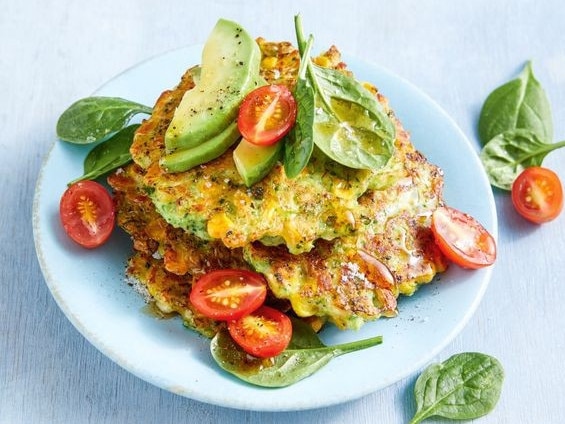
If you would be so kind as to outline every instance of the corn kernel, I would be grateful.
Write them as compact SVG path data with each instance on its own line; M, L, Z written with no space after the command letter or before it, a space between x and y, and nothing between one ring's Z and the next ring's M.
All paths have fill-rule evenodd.
M329 58L325 56L319 56L315 58L314 57L314 62L318 65L325 68L330 68L332 64Z
M367 82L363 82L362 84L364 88L371 92L376 94L378 90L376 88L373 84Z
M267 70L271 70L275 68L277 64L277 58L272 56L268 56L264 58L263 58L261 62L261 66L262 68Z

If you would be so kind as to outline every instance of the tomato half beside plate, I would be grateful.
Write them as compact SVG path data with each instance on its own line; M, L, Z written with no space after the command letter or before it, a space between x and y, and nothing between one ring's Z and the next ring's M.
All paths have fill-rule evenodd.
M253 312L239 319L228 322L228 329L231 336L234 340L245 352L256 357L263 358L267 358L276 356L286 349L292 337L292 324L289 317L285 314L278 310L267 306L263 306Z
M273 84L260 87L250 92L243 101L240 107L238 117L238 129L242 136L251 143L264 146L271 145L278 141L287 134L295 123L297 110L296 102L290 90L286 86L282 85Z
M496 244L494 239L490 233L473 217L452 207L443 206L436 209L432 216L432 230L435 241L444 255L453 262L464 268L476 269L491 265L493 264L496 258Z
M66 189L60 200L60 219L65 231L71 239L80 245L86 248L94 248L99 246L106 242L110 236L115 226L115 210L112 198L110 194L105 187L94 181L87 180L77 182Z
M251 271L235 269L222 269L209 272L201 277L193 286L189 298L193 306L206 317L218 320L232 320L237 319L254 311L264 303L267 292L267 283L261 274Z
M540 224L553 220L561 213L563 206L563 189L559 178L557 174L549 169L541 167L531 167L525 169L516 179L513 184L511 192L512 201L515 208L521 216L534 223Z

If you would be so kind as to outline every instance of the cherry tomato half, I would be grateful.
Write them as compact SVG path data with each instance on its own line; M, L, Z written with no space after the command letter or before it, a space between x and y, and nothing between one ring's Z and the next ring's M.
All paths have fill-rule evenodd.
M254 311L264 303L267 292L267 283L261 274L246 270L228 269L222 269L207 273L203 276L193 285L190 295L190 301L197 310L207 317L218 320L232 320L237 319Z
M267 306L263 306L250 314L236 320L228 322L228 329L231 336L238 345L246 352L256 357L267 358L276 356L286 349L291 339L292 333L292 324L288 316L276 309Z
M286 135L294 124L296 119L297 108L295 100L289 89L283 85L267 85L258 88L250 92L243 101L239 109L238 122L238 128L243 138L256 145L272 145Z
M528 220L535 223L540 224L553 220L561 213L563 206L563 192L561 183L559 177L552 171L546 168L538 167L531 167L525 169L516 179L513 184L511 192L512 201L518 213Z
M110 236L114 228L115 222L115 210L112 198L110 194L105 187L98 183L93 181L88 180L86 181L80 181L70 186L64 193L60 201L60 217L64 230L72 240L86 248L95 248L106 242Z
M496 243L492 236L479 222L469 215L453 208L445 206L436 209L432 216L432 231L434 235L435 241L444 255L453 262L464 268L477 269L493 264L496 258Z

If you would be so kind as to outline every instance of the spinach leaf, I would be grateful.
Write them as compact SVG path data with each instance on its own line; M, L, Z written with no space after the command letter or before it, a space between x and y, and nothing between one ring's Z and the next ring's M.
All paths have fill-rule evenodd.
M544 90L534 76L530 61L525 66L519 77L495 89L487 98L482 108L478 124L479 136L483 145L499 134L509 130L524 128L530 130L543 140L553 140L553 127L551 111L549 101Z
M211 345L212 356L222 369L251 384L266 387L282 387L290 385L309 376L324 366L332 359L343 354L374 346L382 343L382 336L333 346L325 346L320 340L315 332L306 324L299 320L293 320L293 336L288 348L279 355L273 358L262 359L253 357L244 352L233 340L226 329L220 330L212 340Z
M106 137L107 135L120 130L125 127L131 118L137 114L152 114L152 108L124 99L116 97L98 97L88 97L77 101L64 111L58 120L56 129L58 137L62 140L73 143L80 144L86 144L98 141Z
M140 124L133 124L116 133L106 140L96 146L89 152L84 161L84 175L70 182L69 185L82 180L93 180L128 163L131 159L130 148L135 132Z
M314 92L306 76L308 60L313 40L311 35L301 54L301 62L294 94L297 105L297 110L296 123L286 138L284 146L284 165L285 173L288 178L294 178L302 171L307 164L312 154L314 146L314 119L315 107Z
M511 190L513 182L516 178L525 168L533 166L540 166L546 155L550 152L561 147L565 147L565 141L557 143L547 143L541 140L536 133L528 129L516 129L503 132L492 139L484 146L480 154L480 158L487 173L491 185L506 190Z
M454 355L442 363L429 366L416 381L414 390L417 406L417 411L409 424L416 424L427 418L434 416L460 420L477 418L486 414L494 408L499 398L504 378L504 371L498 360L485 354L471 352Z
M386 165L394 150L395 130L394 124L375 97L357 81L352 78L332 69L328 69L313 65L311 74L316 95L316 110L314 126L314 142L325 154L337 162L348 167L358 169L379 169Z
M377 99L356 80L338 71L314 65L308 55L302 55L302 60L306 62L307 75L314 94L314 103L315 109L313 127L313 143L330 158L341 164L354 169L377 169L386 165L393 153L396 131L394 123ZM295 18L295 25L299 49L305 46L302 33L302 23L298 14Z

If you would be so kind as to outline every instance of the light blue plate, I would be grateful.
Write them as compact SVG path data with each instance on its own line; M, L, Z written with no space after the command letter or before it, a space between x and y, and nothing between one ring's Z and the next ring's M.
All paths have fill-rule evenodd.
M125 369L152 384L183 396L213 404L242 409L278 411L307 409L337 404L358 398L392 384L422 368L461 331L476 309L487 287L492 270L465 271L453 266L434 283L419 290L413 297L400 299L398 318L382 319L367 325L357 332L342 332L329 327L321 336L328 344L384 335L383 345L340 357L312 376L290 387L279 389L264 389L245 384L222 371L213 361L209 352L209 341L185 329L179 319L159 320L144 311L145 301L126 284L124 273L126 261L131 252L131 242L121 231L116 231L108 243L97 250L83 250L67 238L59 222L58 204L67 182L82 174L82 162L88 148L56 141L45 161L37 183L33 213L33 226L37 253L47 284L59 306L77 329L99 350ZM474 216L496 237L497 223L492 192L474 149L453 121L431 100L412 85L383 69L351 58L345 58L358 79L374 82L389 99L392 107L411 135L413 143L434 163L441 167L445 174L445 198L449 204ZM161 55L124 72L97 91L97 95L118 96L151 106L163 90L174 87L185 69L200 62L201 46L193 46Z

